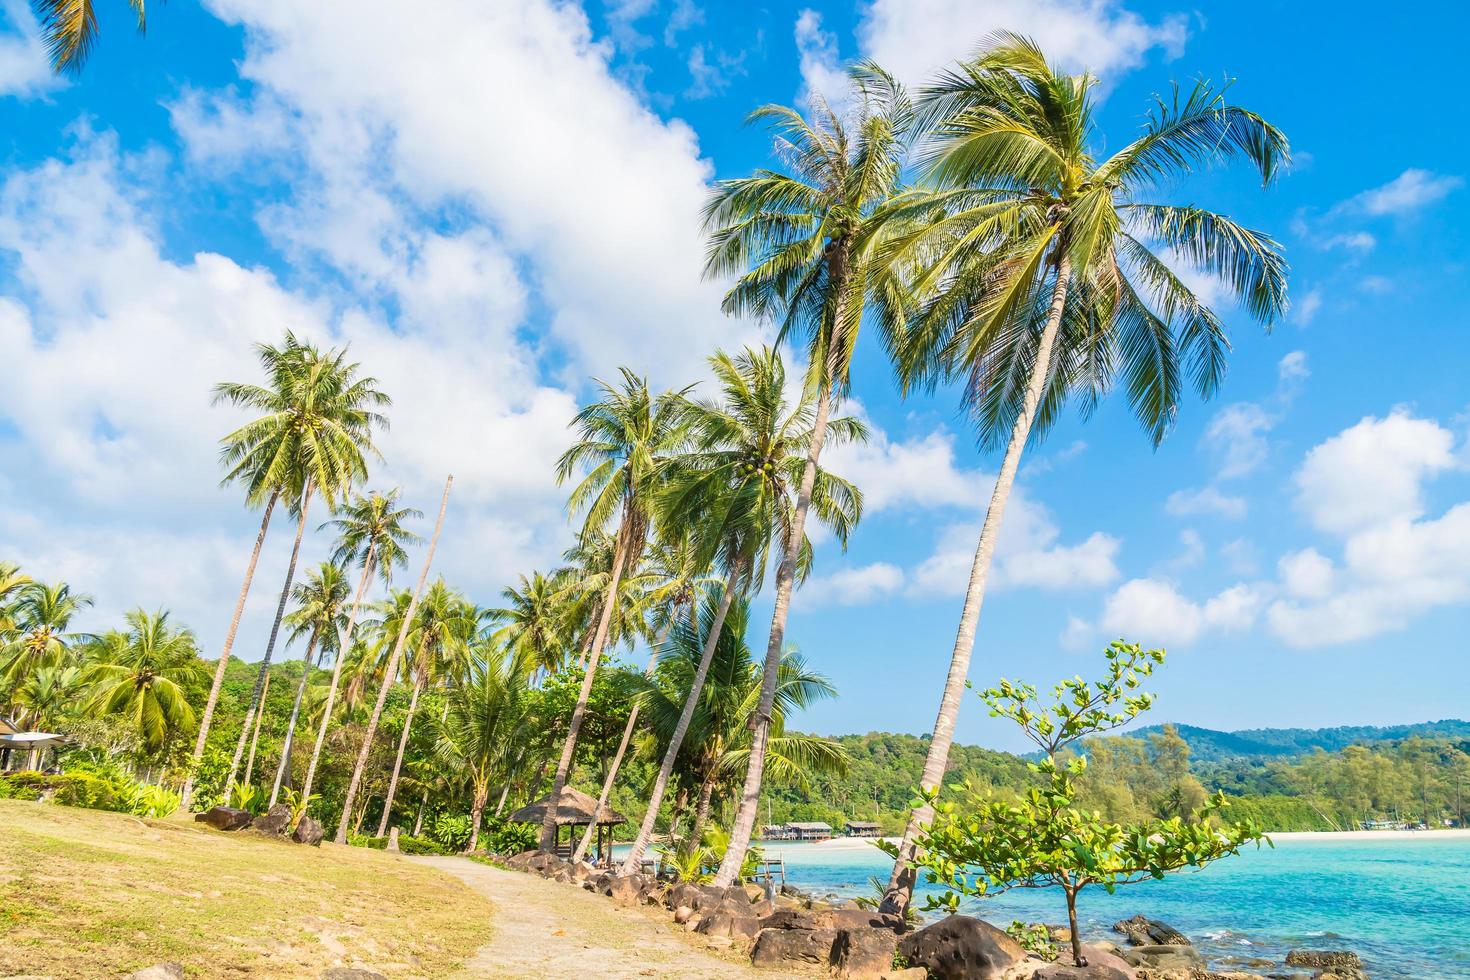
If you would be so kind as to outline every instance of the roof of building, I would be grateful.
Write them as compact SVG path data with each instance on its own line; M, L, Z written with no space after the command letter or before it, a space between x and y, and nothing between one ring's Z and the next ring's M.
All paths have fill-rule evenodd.
M559 825L585 825L592 822L591 816L598 803L593 797L567 786L563 792L556 810L555 822ZM546 810L550 796L549 792L545 797L512 813L508 819L512 822L520 823L543 824ZM627 822L627 818L606 805L598 813L597 824L602 825L613 825Z
M824 822L792 822L785 825L794 830L829 831L832 829L831 825Z
M850 828L862 828L866 829L871 828L877 829L881 826L878 822L856 821L847 821L846 826Z

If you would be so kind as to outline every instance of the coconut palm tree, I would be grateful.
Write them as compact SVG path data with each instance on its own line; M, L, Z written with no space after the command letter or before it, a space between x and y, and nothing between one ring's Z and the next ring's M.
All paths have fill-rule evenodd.
M495 638L533 666L536 671L552 672L563 667L570 646L569 611L564 584L538 571L533 571L530 577L520 574L518 584L501 591L507 605L491 611L502 624L495 632Z
M425 686L459 680L468 668L472 645L478 637L480 625L480 611L447 585L441 578L431 586L419 605L408 635L408 648L412 653L405 665L406 673L412 677L411 695L385 800L378 832L379 837L386 836L400 774L420 696Z
M429 575L443 523L453 479L451 474L447 476L434 528L429 540L422 569L410 602L404 613L392 650L384 667L382 679L344 798L342 812L334 838L335 843L346 844L347 828L390 689L398 673L406 640Z
M173 627L165 610L152 613L136 608L125 615L127 630L110 632L97 640L91 663L83 670L81 679L92 691L84 710L95 716L123 716L136 732L146 753L159 751L171 734L190 728L196 719L188 698L191 690L203 685L209 674L198 656L197 642L191 630Z
M445 710L435 727L435 756L449 770L466 774L471 788L471 834L466 851L475 851L492 783L500 776L508 785L526 720L524 696L534 661L498 645L494 640L478 642L466 676L447 689Z
M540 842L541 850L550 850L556 837L556 809L568 777L588 699L618 599L621 579L632 559L642 554L650 526L652 498L666 460L684 436L679 422L680 396L688 391L652 397L645 381L623 368L621 386L597 382L604 397L583 408L572 422L580 437L557 461L558 482L565 482L583 467L591 468L574 489L569 500L569 511L585 511L583 541L616 520L615 546L607 586L587 656L587 667L555 773Z
M786 369L777 351L769 347L747 350L734 358L721 351L709 360L723 397L718 400L686 400L684 414L693 445L672 470L660 502L661 524L697 529L692 534L711 562L724 570L726 578L685 706L667 744L640 830L622 868L625 875L639 869L718 643L727 611L739 594L761 584L770 554L797 554L795 576L800 579L810 568L811 545L796 527L797 495L808 462L817 396L808 386L793 406L786 397ZM818 467L808 489L809 507L844 546L861 513L861 494L850 484ZM828 444L864 439L867 430L854 418L836 418L828 420Z
M307 575L307 581L296 586L292 591L297 608L283 620L290 633L288 644L305 636L307 640L303 661L303 669L294 698L268 805L275 806L283 782L289 772L295 729L318 649L323 654L335 651L347 613L348 581L341 568L331 562L324 562Z
M16 711L13 721L35 731L52 731L58 722L75 706L84 689L81 679L82 668L75 665L60 665L34 669L13 692L12 701Z
M53 71L58 74L65 72L78 74L94 46L98 31L93 0L32 0L40 26L42 39L47 48ZM139 34L146 30L145 0L126 0L136 16Z
M229 382L216 385L215 402L253 409L265 413L224 437L221 457L229 469L226 479L245 478L251 496L278 487L297 517L297 530L280 598L228 778L234 780L246 745L246 735L255 714L289 596L312 497L321 496L330 508L368 474L366 456L377 454L372 442L373 430L386 427L387 419L375 410L392 402L376 385L376 379L360 376L360 365L348 361L346 348L322 352L288 332L281 348L257 345L258 356L270 382L268 386Z
M93 604L92 596L74 592L66 582L52 584L28 583L15 586L12 593L17 596L9 612L14 623L4 636L0 654L0 686L10 692L37 670L64 666L74 647L94 641L92 634L73 632L69 628L73 618Z
M303 798L309 798L343 672L343 666L353 648L354 630L367 586L376 572L386 587L390 587L394 569L407 563L406 546L421 539L403 526L406 520L424 516L418 509L397 506L399 491L395 489L385 494L375 491L354 497L343 509L340 517L321 527L333 526L339 531L331 562L345 568L355 563L361 570L358 583L346 624L336 637L334 665L302 791Z
M779 664L806 518L833 400L847 389L850 360L869 301L890 288L881 250L887 227L886 212L898 195L904 148L901 135L908 123L909 103L903 89L879 71L872 68L854 77L855 108L848 119L816 99L811 120L787 106L764 106L753 113L750 120L773 126L787 172L760 170L750 177L719 182L704 214L711 237L705 271L714 277L739 276L723 303L728 314L752 314L777 321L781 337L805 336L812 390L816 395L806 464L800 481L789 546L777 571L762 704L755 717L756 736L741 804L731 831L731 845L716 881L728 886L738 870L755 823Z
M1244 158L1268 184L1289 161L1287 139L1260 116L1226 102L1222 94L1204 82L1157 104L1141 135L1106 158L1098 159L1093 76L1060 73L1026 38L999 34L988 51L942 75L924 97L921 115L931 128L926 173L935 188L912 211L925 214L924 227L906 234L894 251L912 281L911 318L889 342L904 389L958 382L984 443L1006 446L977 547L921 785L932 791L942 783L997 536L1024 447L1042 437L1073 395L1088 412L1121 376L1131 408L1156 445L1176 416L1187 378L1203 398L1212 395L1223 375L1229 344L1223 322L1169 266L1168 256L1216 276L1252 317L1268 325L1286 310L1286 266L1276 241L1197 205L1155 204L1160 186L1208 165ZM890 885L891 904L902 910L912 887L902 879L920 826L933 815L926 806L911 816Z
M26 587L33 584L33 579L28 575L21 572L20 566L12 562L0 561L0 643L15 629L15 618L16 604Z

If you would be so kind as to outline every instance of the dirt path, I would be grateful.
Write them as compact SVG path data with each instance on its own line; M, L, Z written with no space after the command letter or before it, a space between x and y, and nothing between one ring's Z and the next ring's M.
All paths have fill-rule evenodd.
M502 870L457 857L425 857L413 859L457 876L494 904L492 940L481 948L458 976L464 980L535 977L586 980L597 978L696 977L717 980L773 980L773 971L756 971L736 952L719 944L726 942L686 933L661 908L625 908L576 886L552 882L532 875Z

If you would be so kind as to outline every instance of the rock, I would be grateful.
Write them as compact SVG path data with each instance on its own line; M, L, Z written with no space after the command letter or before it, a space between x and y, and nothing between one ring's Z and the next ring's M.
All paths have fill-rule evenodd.
M505 863L509 868L520 870L526 870L529 866L531 861L542 852L532 849L517 854L506 859Z
M703 917L694 931L704 935L748 939L755 939L761 931L760 920L749 914L737 914L722 908Z
M1147 968L1152 974L1177 974L1184 980L1188 980L1193 972L1203 970L1206 964L1203 956L1193 946L1169 945L1147 945L1130 947L1120 951L1120 957L1135 968ZM1165 980L1161 975L1154 980Z
M762 920L762 928L834 931L846 928L887 928L902 931L902 922L897 917L865 909L807 909L777 908Z
M324 836L324 831L320 823L308 815L303 815L297 825L291 836L293 841L311 846L320 846Z
M362 968L339 968L331 968L321 974L320 980L388 980L383 974Z
M393 827L389 829L388 839L385 848L387 852L400 853L399 841L399 828Z
M1171 945L1182 946L1192 946L1191 941L1182 933L1165 923L1138 914L1130 918L1114 923L1113 930L1126 935L1130 945L1139 946Z
M830 961L832 949L837 935L835 930L825 930L766 928L759 933L752 955L752 964L758 967L781 967L793 963L808 963L826 966Z
M980 919L962 915L952 915L932 925L903 937L898 946L898 951L908 963L926 968L935 980L998 980L1005 971L1026 958L1026 952L1017 942L1001 930Z
M586 861L581 861L572 866L571 872L573 879L578 882L584 881L597 875L597 869L590 863Z
M642 898L644 887L644 882L641 876L634 875L624 877L610 876L611 880L607 882L602 893L610 897L620 905L630 906L639 904Z
M781 895L799 898L804 897L804 892L797 886L786 883L782 883L779 890Z
M267 836L281 836L285 834L290 822L292 814L290 808L284 804L278 803L273 806L265 813L254 818L250 825L250 829Z
M927 980L927 971L920 967L911 967L903 969L892 969L879 975L879 980Z
M899 938L897 932L889 929L861 928L846 928L838 931L832 947L830 963L837 977L869 980L891 970Z
M759 885L748 883L740 887L751 903L759 902L765 898L765 889Z
M1086 966L1080 967L1071 962L1070 949L1063 951L1060 959L1056 962L1043 966L1034 973L1032 980L1138 980L1139 974L1115 953L1116 948L1103 945L1085 944L1082 949Z
M688 920L694 916L696 910L686 905L677 907L674 912L674 920L676 924L685 924Z
M185 974L182 964L175 962L167 962L154 965L134 972L129 975L128 980L184 980Z
M234 831L250 826L253 817L248 811L225 806L217 806L204 813L196 815L196 821L202 822L215 829L223 831Z
M1350 951L1338 951L1297 949L1288 952L1285 961L1288 966L1300 966L1318 969L1331 969L1345 967L1361 970L1362 964L1359 955Z
M702 894L699 886L689 883L678 883L669 888L665 896L665 903L667 907L675 909L684 906L697 911Z

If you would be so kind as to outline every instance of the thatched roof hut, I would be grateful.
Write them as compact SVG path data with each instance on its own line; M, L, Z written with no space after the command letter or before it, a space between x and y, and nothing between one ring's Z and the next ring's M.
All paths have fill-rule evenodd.
M584 826L593 822L592 815L597 806L597 800L571 787L565 787L556 810L555 823L559 826ZM509 816L509 821L517 823L543 824L551 794L516 811ZM598 812L596 823L600 826L609 826L627 822L627 818L606 805Z

